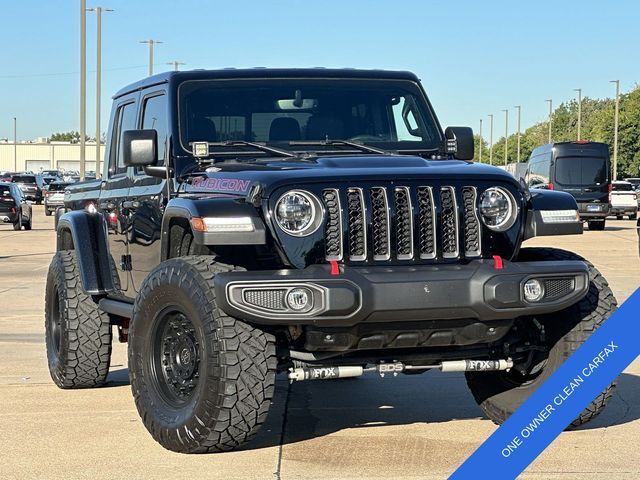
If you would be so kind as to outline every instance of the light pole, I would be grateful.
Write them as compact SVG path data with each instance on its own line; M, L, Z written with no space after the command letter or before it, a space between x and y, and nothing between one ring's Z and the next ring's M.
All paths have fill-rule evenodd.
M156 40L152 39L148 39L150 40L140 41L140 43L147 44L149 45L149 76L153 76L153 63L154 45L164 43L161 41Z
M619 114L619 80L614 80L609 83L615 83L616 87L615 94L615 101L614 124L614 140L613 163L613 180L617 180L617 167L618 145Z
M490 154L489 161L490 165L492 165L493 144L493 114L489 114L490 122L490 137L489 156Z
M86 160L85 153L86 121L86 0L80 0L80 129L80 181L84 180L85 176Z
M552 115L553 111L552 104L552 99L548 99L544 101L549 103L549 111L548 122L549 126L548 137L548 143L552 143Z
M521 107L520 105L513 107L516 108L518 113L517 120L517 162L520 163L521 140Z
M482 149L483 145L482 130L483 121L484 120L480 119L479 130L479 162L482 163Z
M185 63L183 62L177 61L173 61L171 62L167 62L167 65L171 65L174 67L174 71L179 71L179 66L181 65L185 65Z
M14 172L17 172L17 118L13 116L13 126L14 146Z
M582 94L582 90L583 89L579 88L578 89L574 89L578 94L578 110L577 131L577 140L580 141L581 139L581 110Z
M504 163L506 167L508 160L508 109L506 109L502 111L506 112L505 113L505 137L504 156Z
M89 11L95 11L97 24L96 30L97 34L96 45L96 118L96 152L95 156L96 160L96 177L99 178L101 170L100 168L101 148L101 84L102 62L101 58L102 30L102 12L112 12L112 9L100 7L96 7L88 10Z

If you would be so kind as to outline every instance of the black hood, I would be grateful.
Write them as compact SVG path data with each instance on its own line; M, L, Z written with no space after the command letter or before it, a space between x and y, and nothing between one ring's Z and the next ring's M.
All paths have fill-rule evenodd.
M344 155L342 156L324 156L308 158L233 161L220 162L202 172L192 173L185 182L184 191L191 193L197 192L242 195L248 194L253 185L258 184L262 186L266 195L283 186L292 185L321 183L330 186L333 182L352 181L396 181L422 179L468 181L495 181L499 183L509 183L517 187L518 182L506 171L489 165L456 160L428 160L418 156L396 155Z

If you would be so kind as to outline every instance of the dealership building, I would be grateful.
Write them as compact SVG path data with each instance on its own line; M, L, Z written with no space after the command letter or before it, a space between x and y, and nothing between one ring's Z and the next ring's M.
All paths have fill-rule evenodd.
M80 145L67 142L49 142L44 139L38 142L26 143L0 142L0 171L31 171L35 173L44 170L57 169L63 171L80 171ZM85 150L86 154L86 171L96 171L96 147L95 142L87 142ZM102 159L104 155L104 145L101 145L100 168L102 168Z

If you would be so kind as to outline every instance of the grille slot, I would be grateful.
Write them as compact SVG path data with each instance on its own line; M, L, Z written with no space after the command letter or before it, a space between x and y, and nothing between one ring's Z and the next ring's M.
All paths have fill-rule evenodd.
M410 193L408 187L395 187L395 203L396 215L395 219L396 225L396 246L397 258L400 260L405 260L413 258L413 216Z
M372 239L372 244L374 260L388 260L390 257L390 250L391 244L390 235L389 212L389 208L386 190L384 187L374 187L370 189L372 232L371 230Z
M327 214L327 219L325 229L325 243L326 259L340 261L343 257L342 217L339 191L335 189L328 189L323 191L323 198Z
M436 257L435 239L436 235L435 225L435 210L433 198L433 193L430 187L420 186L417 190L418 199L419 217L420 259L432 259Z
M350 260L359 261L366 260L366 250L367 246L365 216L365 210L363 192L361 188L349 188L347 192L348 208L348 232L349 254Z
M457 258L459 253L458 232L458 214L454 188L447 186L440 189L441 211L442 241L442 250L444 258Z
M363 188L352 186L341 189L326 189L321 192L326 212L325 233L326 260L344 260L360 262L399 260L434 260L482 257L482 227L477 210L478 193L476 187L431 186L417 185L406 186L392 185Z
M463 187L462 191L464 215L464 244L466 257L476 257L481 255L481 249L480 222L478 217L476 208L477 198L477 192L475 187Z

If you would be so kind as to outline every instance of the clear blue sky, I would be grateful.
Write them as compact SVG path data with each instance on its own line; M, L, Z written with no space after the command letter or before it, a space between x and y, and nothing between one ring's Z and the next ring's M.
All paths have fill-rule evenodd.
M98 3L116 10L103 18L103 126L108 120L110 97L119 87L147 75L147 46L137 42L149 37L164 41L156 47L156 71L171 68L165 63L175 59L186 62L185 69L266 66L270 67L307 66L407 69L416 72L421 78L443 125L470 125L477 131L481 116L488 126L487 114L495 113L495 138L504 132L504 108L511 108L510 119L515 117L513 106L521 103L523 128L545 118L547 107L543 99L552 98L556 104L574 97L573 88L581 87L585 96L604 97L613 95L613 86L607 81L620 78L622 91L630 90L640 79L640 2L630 1L491 1L421 1L343 0L305 1L105 0L87 1L89 7ZM12 116L18 117L19 140L78 128L79 48L79 0L4 0L0 17L0 138L12 137ZM94 133L95 15L90 13L87 18L88 86L87 132Z

